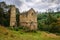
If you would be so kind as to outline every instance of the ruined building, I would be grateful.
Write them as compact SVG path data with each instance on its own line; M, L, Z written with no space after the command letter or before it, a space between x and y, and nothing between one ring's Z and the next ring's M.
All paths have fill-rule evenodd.
M20 17L20 25L26 27L31 30L36 30L37 28L37 15L33 8L32 7L29 11L21 13L19 19Z
M32 7L29 11L18 14L20 15L19 18L19 25L22 26L24 27L22 28L27 28L31 30L36 30L37 28L37 15L33 8ZM10 26L15 26L17 22L16 21L16 10L15 6L11 6L10 11Z
M16 8L13 4L10 8L10 26L13 27L16 25Z

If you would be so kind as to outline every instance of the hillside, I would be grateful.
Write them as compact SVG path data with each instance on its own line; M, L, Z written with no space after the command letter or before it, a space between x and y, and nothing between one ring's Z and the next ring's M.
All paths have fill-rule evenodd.
M43 32L44 31L38 31L37 33L31 32L27 33L22 31L23 30L17 31L11 30L2 26L0 26L0 40L59 40L60 38L60 36L55 35L55 34Z

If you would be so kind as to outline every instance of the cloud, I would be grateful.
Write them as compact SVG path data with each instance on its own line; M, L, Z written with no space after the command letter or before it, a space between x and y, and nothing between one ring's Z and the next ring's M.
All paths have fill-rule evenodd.
M0 1L4 1L8 4L13 4L17 6L15 7L18 7L20 11L21 12L29 10L31 8L33 8L37 11L42 11L40 12L45 11L50 8L51 9L55 10L56 8L60 7L60 0L0 0Z
M1 3L2 0L0 0Z

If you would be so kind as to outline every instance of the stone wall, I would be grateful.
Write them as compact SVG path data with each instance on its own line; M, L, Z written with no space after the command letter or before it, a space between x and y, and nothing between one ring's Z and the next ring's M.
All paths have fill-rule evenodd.
M10 9L10 26L13 27L16 25L16 8L13 4Z
M37 15L33 8L30 9L30 10L26 12L20 13L19 20L19 26L23 26L24 28L28 28L30 30L37 30ZM16 17L16 7L15 6L11 6L10 11L10 26L13 27L17 25L16 22L17 24Z
M20 26L28 27L30 30L37 30L37 15L35 11L33 11L35 10L31 8L30 10L24 13L21 13L20 16Z

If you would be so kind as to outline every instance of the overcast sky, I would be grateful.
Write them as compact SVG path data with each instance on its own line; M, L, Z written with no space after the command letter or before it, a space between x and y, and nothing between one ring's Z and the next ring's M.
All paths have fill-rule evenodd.
M60 7L60 0L0 0L0 2L3 1L4 1L8 4L13 4L17 7L19 8L20 12L26 11L30 9L30 8L34 8L35 10L41 12L39 11L43 12L50 8L51 9L55 10L56 12L56 8Z

